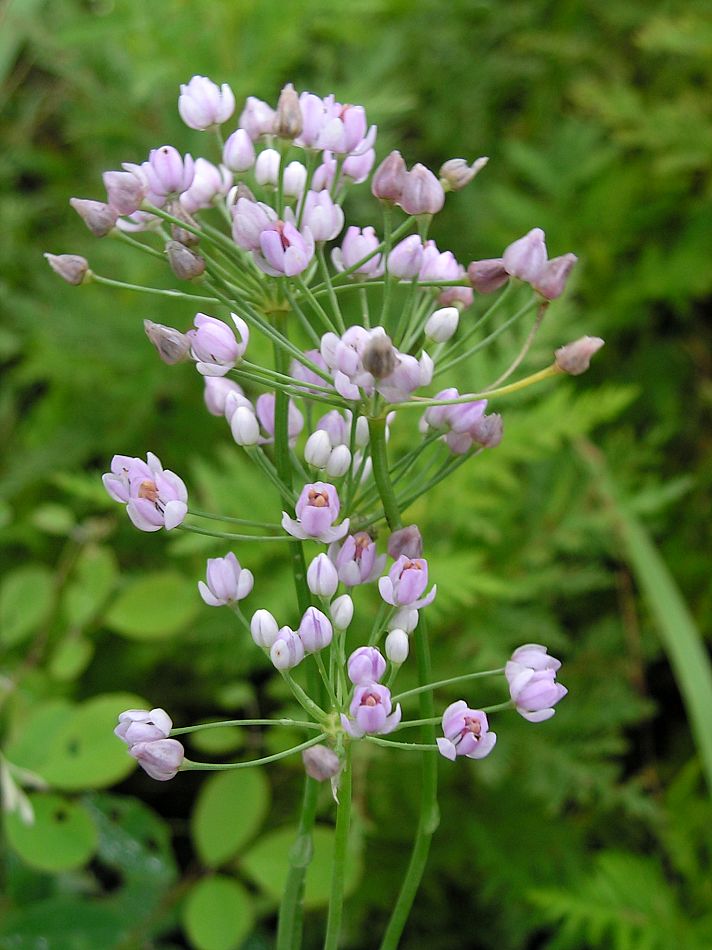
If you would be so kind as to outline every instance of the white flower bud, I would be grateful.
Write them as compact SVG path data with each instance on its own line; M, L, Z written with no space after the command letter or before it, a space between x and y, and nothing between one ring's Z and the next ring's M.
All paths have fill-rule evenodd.
M250 627L253 640L260 647L264 649L270 649L278 638L279 633L279 629L277 621L271 613L265 609L258 609L254 614L251 620Z
M387 636L385 642L385 652L388 659L393 663L399 665L403 663L407 658L409 653L409 641L408 636L403 629L393 629Z
M350 624L353 617L354 609L353 601L348 594L344 594L333 601L330 607L331 618L335 628L339 630L346 630Z
M326 465L326 470L327 474L333 477L343 476L349 469L351 462L351 454L349 448L345 445L339 445L332 450L330 457Z
M424 330L427 337L438 343L445 342L451 338L457 330L459 319L459 313L456 307L445 307L435 311L426 322Z
M388 629L391 631L399 629L409 633L413 632L417 626L419 618L419 614L417 609L405 607L396 612L388 623Z
M356 444L358 447L362 447L369 443L370 432L369 434L368 419L364 416L359 416L356 423Z
M319 469L324 469L329 461L331 454L331 442L328 433L320 429L313 432L309 437L306 443L304 451L304 456L307 463Z
M259 440L259 424L254 412L244 406L239 406L235 411L232 417L230 424L233 437L236 443L241 446L249 446L256 445Z
M284 626L279 631L279 637L273 644L270 650L270 657L275 667L279 670L288 670L294 668L303 660L305 653L304 645L300 637L288 627Z
M285 195L291 197L299 197L303 192L305 188L307 179L307 170L305 166L296 160L287 165L284 172L283 185L283 190Z
M329 598L333 596L338 586L339 580L336 567L326 554L321 553L312 560L307 571L307 583L312 594L316 596Z
M267 185L277 187L279 178L280 156L277 150L268 148L263 150L257 157L254 169L254 174L256 182L263 186Z

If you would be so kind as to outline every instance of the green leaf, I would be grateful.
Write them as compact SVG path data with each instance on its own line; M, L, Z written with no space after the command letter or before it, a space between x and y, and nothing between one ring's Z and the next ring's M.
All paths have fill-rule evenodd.
M225 726L216 728L203 730L190 734L190 741L191 747L203 753L214 755L220 755L234 751L244 746L244 730L235 726Z
M147 704L143 699L131 694L116 693L97 696L75 708L66 722L54 737L47 759L38 767L39 773L52 785L67 791L108 786L126 777L135 767L135 760L128 755L126 745L113 734L120 712L130 708L145 708Z
M4 750L7 759L15 764L32 771L38 771L47 759L54 744L56 737L71 719L74 708L67 700L57 699L36 706L22 721L22 728L12 739Z
M37 793L29 796L35 813L35 821L30 825L24 824L16 811L6 815L5 826L9 842L26 863L37 869L54 873L80 867L88 861L96 849L98 838L97 830L91 818L80 803L72 802L54 793Z
M267 895L277 901L281 898L288 871L288 857L297 836L297 826L287 826L261 837L245 856L241 857L240 866ZM314 908L328 903L330 893L334 844L334 833L332 829L318 826L313 831L313 858L308 867L304 899L305 907ZM345 877L345 894L353 892L361 875L361 859L350 847L347 857Z
M200 950L232 950L240 945L251 929L253 922L253 912L248 894L235 880L224 876L214 876L201 879L189 892L184 908L183 915L184 925L193 946Z
M239 848L254 835L261 825L269 806L270 792L269 785L260 769L250 769L216 774L207 779L203 785L192 815L191 828L196 849L202 861L210 867L217 867L236 854Z
M50 675L56 679L64 681L71 680L80 675L89 663L94 653L94 646L92 642L84 638L70 636L58 644L52 655L49 665Z
M172 571L166 571L142 576L129 582L110 607L105 619L108 626L116 632L133 639L151 639L171 636L189 624L199 608L199 600L195 585L184 576Z
M61 896L42 901L9 913L0 924L0 950L25 950L42 947L58 950L94 950L120 946L128 931L130 924L123 915L111 907Z
M52 607L54 582L52 572L42 564L31 564L19 568L7 574L0 587L0 642L6 647L14 646L28 637L46 620Z
M114 587L118 576L118 569L113 551L108 548L95 545L87 545L79 556L71 580L66 589L63 599L64 614L70 625L82 626L89 622L101 608Z
M56 503L47 503L37 507L32 513L31 522L38 529L48 534L62 536L67 536L76 524L76 519L71 509Z

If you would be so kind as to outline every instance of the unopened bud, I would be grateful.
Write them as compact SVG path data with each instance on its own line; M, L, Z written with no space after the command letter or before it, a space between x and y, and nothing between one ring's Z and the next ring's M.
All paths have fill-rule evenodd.
M172 365L185 361L189 355L191 345L188 336L174 328L155 323L146 319L144 323L144 329L149 340L155 347L162 361L167 364Z
M413 632L417 626L419 618L418 610L414 608L403 608L397 611L388 623L388 630L403 629L407 634Z
M325 469L330 458L332 449L329 436L326 431L319 429L312 433L307 440L304 451L304 456L307 463L319 469Z
M303 127L303 122L299 98L292 84L288 83L283 88L279 97L275 122L275 133L282 138L292 140L299 136Z
M223 148L223 163L230 170L237 173L245 172L254 166L255 159L255 152L253 143L248 133L243 129L238 129L228 137Z
M387 636L385 642L385 652L388 659L394 664L400 665L406 660L409 654L409 639L404 630L396 628L391 631Z
M199 243L199 237L193 231L173 223L171 226L171 233L173 240L183 245L190 247L196 247ZM186 211L179 201L174 201L170 208L170 213L193 228L197 228L197 223L193 217Z
M439 343L445 342L451 338L457 330L459 319L459 312L456 307L446 307L435 311L426 322L424 329L425 334L432 340Z
M62 255L54 255L46 252L44 255L50 267L61 277L68 283L76 286L88 281L90 273L88 262L83 256L64 254Z
M362 357L363 368L376 379L382 379L390 375L395 368L396 364L395 350L389 337L385 334L373 337L365 348Z
M485 166L489 161L488 157L480 157L470 165L463 159L452 159L445 162L440 168L439 176L445 190L458 191L465 187Z
M351 622L353 617L354 609L353 601L348 594L344 594L333 601L330 607L331 619L335 628L339 630L343 630L347 629Z
M407 167L399 151L393 150L384 160L376 170L372 178L371 189L373 195L380 200L392 203L399 202L407 174Z
M299 197L305 189L308 175L306 167L301 163L297 161L292 161L285 167L283 179L283 187L284 195L288 197Z
M311 605L304 613L298 630L305 652L310 653L315 653L329 645L333 637L333 629L330 621L323 612Z
M351 463L351 453L347 445L342 444L335 447L330 454L326 467L327 474L332 477L341 477L349 470Z
M338 587L339 579L336 567L326 554L321 553L312 560L307 571L307 582L310 592L316 596L329 598L333 596Z
M509 275L504 266L502 259L487 259L471 262L467 269L467 274L473 289L480 293L486 294L496 291L508 281Z
M579 375L585 372L589 367L591 358L604 344L604 339L597 337L585 336L555 350L555 361L559 369L571 375Z
M235 410L230 420L231 431L236 444L242 446L253 446L258 444L260 436L259 424L255 412L251 409L244 406L239 406Z
M443 187L433 173L423 165L418 162L407 174L400 198L398 202L403 210L408 214L412 215L435 214L442 209L445 198Z
M422 557L423 549L423 545L421 533L416 525L411 525L394 532L390 535L387 546L388 555L395 560L404 555L410 559L417 559Z
M287 626L280 628L278 638L272 645L270 649L270 657L275 667L282 671L294 668L304 659L305 651L301 638Z
M109 171L103 173L103 180L110 206L115 209L119 215L131 215L140 208L144 198L144 186L138 177L131 172Z
M335 777L339 773L341 766L340 761L336 753L324 745L315 745L303 751L302 757L306 774L317 781L324 781Z
M364 416L358 416L356 424L356 445L361 448L368 444L370 436L368 424L368 419Z
M557 299L564 291L568 277L573 267L577 262L578 258L572 252L549 260L532 285L540 294L548 300Z
M279 178L279 171L281 159L278 151L274 149L268 148L262 151L258 156L254 168L254 173L255 179L259 185L277 187Z
M113 230L118 216L117 212L106 203L92 200L77 198L70 198L70 206L77 212L93 235L97 237L104 237Z
M272 614L265 609L258 609L253 615L250 625L251 634L254 641L258 646L264 649L270 649L278 638L279 634L279 628L276 620Z
M190 280L201 275L205 269L205 260L201 255L177 241L168 241L165 250L171 269L177 278L183 280Z

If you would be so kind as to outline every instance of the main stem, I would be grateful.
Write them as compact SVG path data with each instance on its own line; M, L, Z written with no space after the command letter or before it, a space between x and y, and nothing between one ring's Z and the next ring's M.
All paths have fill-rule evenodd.
M318 781L306 776L296 838L289 855L289 868L279 912L276 950L299 950L302 939L304 885L307 871L313 855L312 830L315 822L319 788ZM289 397L284 391L275 390L275 466L280 480L291 489L292 473L289 451L288 422ZM310 604L310 598L306 580L306 571L302 545L297 539L289 543L298 605L302 614ZM275 343L274 350L275 370L280 373L289 373L289 357L283 348ZM316 677L318 683L308 682L308 691L310 695L319 697L318 676L309 663L307 675L311 678ZM285 337L288 329L284 325L281 331Z
M340 776L339 793L335 838L331 888L324 950L337 950L339 939L343 909L344 884L346 870L348 839L350 826L352 789L351 750L350 743L345 750L344 767Z
M394 950L398 945L425 869L432 836L439 823L439 811L437 801L437 757L430 751L423 751L421 762L421 798L419 818L409 864L381 946L381 950ZM389 474L385 430L385 418L374 418L369 420L374 477L390 529L395 530L401 526L401 517L394 489ZM414 635L419 687L427 685L432 678L426 619L422 616ZM434 719L434 702L432 692L427 690L420 694L419 701L420 718L430 720ZM435 728L433 724L424 724L421 729L422 744L431 748L435 745Z

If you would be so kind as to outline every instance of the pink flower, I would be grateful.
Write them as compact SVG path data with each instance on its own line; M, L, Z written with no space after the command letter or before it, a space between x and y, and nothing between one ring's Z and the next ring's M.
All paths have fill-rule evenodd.
M245 197L239 197L232 210L233 222L232 232L235 243L244 249L258 252L261 248L261 233L277 222L277 214L270 206L261 202L252 201Z
M402 714L400 704L392 711L391 691L386 687L376 683L365 685L357 686L350 707L351 718L341 714L341 722L344 730L354 738L360 738L367 734L387 734L393 731L400 722Z
M264 101L253 97L248 97L244 108L239 118L239 126L245 130L253 141L257 140L260 136L272 134L274 130L276 115L275 111Z
M184 748L178 740L165 738L152 741L135 743L128 751L134 757L150 777L159 781L166 781L172 779L177 773L184 760Z
M199 580L198 588L203 601L210 606L221 606L237 602L247 597L253 588L254 578L250 571L242 568L234 553L230 551L225 557L207 559L206 578L207 584Z
M261 444L272 444L274 440L275 422L275 393L265 393L258 397L255 406L256 415L263 429L268 435L260 440ZM288 405L288 434L289 444L293 447L304 425L303 415L290 398Z
M205 130L223 123L233 114L235 106L235 98L228 84L224 84L220 87L205 76L193 76L188 84L181 84L178 105L179 114L187 126L196 130Z
M350 681L357 686L361 686L376 683L383 677L386 669L386 662L379 650L374 647L363 646L355 650L348 659L347 670Z
M488 755L496 744L496 734L489 732L487 716L483 711L470 709L464 700L460 700L447 707L443 715L442 724L444 738L437 738L438 749L444 757L454 761L459 754L474 759L479 759Z
M530 722L542 722L552 717L555 713L554 707L569 691L563 685L556 682L556 673L561 665L559 660L548 655L546 647L538 644L528 644L515 650L505 669L505 675L509 685L510 695L519 713Z
M222 165L218 167L203 158L198 158L195 162L195 172L192 184L180 197L180 205L190 214L202 209L211 207L217 198L225 197L232 186L233 180L232 173Z
M269 224L260 234L260 244L261 254L255 251L255 262L260 269L271 276L295 276L306 270L314 255L314 240L308 227L303 227L301 231L288 221L277 220Z
M402 554L391 568L388 575L380 578L379 583L379 590L384 601L394 607L409 607L419 609L431 603L435 596L437 589L435 585L425 597L422 596L428 583L428 569L427 560L420 558L410 559Z
M223 377L204 376L204 400L209 413L218 417L225 415L228 399L231 393L245 399L242 387L234 381ZM237 403L232 410L237 409Z
M302 216L302 223L309 229L314 240L320 242L331 240L337 237L343 227L344 219L343 211L340 206L334 203L328 191L316 191L310 190L305 195Z
M196 362L196 367L203 376L224 376L242 359L249 340L249 329L244 320L231 312L231 316L239 335L239 341L230 327L222 321L199 312L194 319L196 329L188 331L191 343L191 353Z
M336 542L329 547L329 557L337 569L339 580L348 587L371 582L379 576L385 566L386 560L386 555L377 556L375 543L367 532L363 531L353 535L348 535L340 546Z
M534 282L547 264L547 251L544 232L539 228L534 228L523 237L509 245L504 251L502 261L504 267L508 274L527 282Z
M105 488L113 499L126 505L129 518L139 530L154 532L163 527L168 531L181 524L187 513L187 490L182 480L171 471L163 469L159 459L149 452L145 463L141 459L118 455L112 457L111 472L102 476Z
M334 525L340 510L340 502L336 488L328 483L319 482L305 485L296 504L296 521L283 511L282 526L290 535L301 540L315 539L328 543L341 539L348 531L349 519L344 520L339 526Z
M119 714L119 723L114 730L115 735L131 746L138 742L146 742L167 738L172 728L172 721L166 712L160 708L149 710L131 709Z
M312 606L305 611L300 624L298 632L306 653L314 653L326 647L331 643L333 635L332 624L323 612Z
M388 270L391 275L400 279L411 279L419 274L423 258L423 245L419 235L410 235L397 244L391 251L388 257Z
M398 204L409 215L435 214L441 210L444 204L445 194L442 185L436 176L422 164L418 163L406 174Z
M347 230L340 248L335 248L332 252L332 258L334 265L338 271L343 271L352 267L361 260L371 254L370 259L361 265L353 274L375 278L383 274L383 269L381 254L372 254L380 243L373 227L359 228L351 225Z
M189 189L193 181L194 175L194 161L189 154L182 156L174 147L165 145L150 152L148 161L143 163L141 167L148 185L148 199L160 207L168 197L176 197Z

